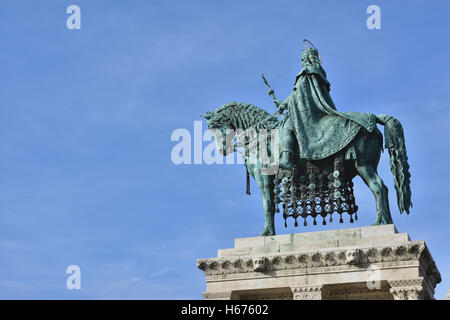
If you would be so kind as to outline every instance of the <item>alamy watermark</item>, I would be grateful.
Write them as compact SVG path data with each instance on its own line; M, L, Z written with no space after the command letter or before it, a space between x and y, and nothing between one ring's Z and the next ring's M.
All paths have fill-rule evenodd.
M381 290L381 271L378 267L373 265L368 265L370 266L366 269L367 271L367 280L366 285L369 290Z
M189 130L181 128L174 130L171 135L171 141L176 142L171 151L171 160L175 165L188 164L252 164L256 164L267 170L267 174L278 168L279 158L279 129L261 129L257 130L253 128L247 129L209 129L203 132L202 121L194 121L193 135Z
M66 269L66 273L71 275L67 277L66 282L66 287L67 289L72 290L77 289L77 290L81 289L81 270L79 266L77 265L69 265Z
M66 12L69 16L66 20L66 25L69 30L72 30L77 29L77 30L81 29L81 10L79 6L77 5L71 5L67 7Z
M381 29L381 10L379 6L377 5L371 5L367 7L366 13L371 15L367 18L366 23L366 25L369 30L372 30L377 29L377 30Z

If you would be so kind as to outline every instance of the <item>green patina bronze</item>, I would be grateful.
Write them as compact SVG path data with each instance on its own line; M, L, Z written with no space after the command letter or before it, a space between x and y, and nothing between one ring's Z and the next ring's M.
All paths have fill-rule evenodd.
M410 175L402 126L399 121L389 115L378 115L355 112L338 112L329 94L330 86L317 49L311 45L302 51L302 69L295 79L293 92L283 101L278 101L263 75L263 79L268 87L278 111L272 115L262 109L247 103L234 102L226 104L203 116L216 139L218 150L225 155L235 150L237 146L229 141L237 137L240 145L244 147L244 156L247 173L256 179L262 195L265 214L265 223L262 235L275 235L274 215L281 204L284 218L293 217L297 226L297 218L303 218L306 226L307 217L312 217L315 225L317 218L323 218L323 225L327 216L331 222L333 213L338 213L342 222L342 214L348 213L352 222L357 210L353 195L353 178L358 174L375 195L377 214L374 224L393 224L388 201L388 190L376 171L383 147L382 135L375 124L384 125L385 146L389 152L391 165L400 212L407 211L411 206ZM254 140L244 133L253 130L258 136L265 135L268 142L263 146L252 147ZM276 157L276 162L268 164L258 160L258 156L262 151ZM279 130L279 141L272 141L267 130Z

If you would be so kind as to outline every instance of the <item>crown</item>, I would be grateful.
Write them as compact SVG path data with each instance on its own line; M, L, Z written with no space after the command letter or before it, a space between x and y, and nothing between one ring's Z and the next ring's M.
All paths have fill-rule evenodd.
M302 50L302 61L305 60L309 59L310 55L316 57L322 64L322 60L318 51L318 50L309 40L305 39L302 42L305 48L305 49Z

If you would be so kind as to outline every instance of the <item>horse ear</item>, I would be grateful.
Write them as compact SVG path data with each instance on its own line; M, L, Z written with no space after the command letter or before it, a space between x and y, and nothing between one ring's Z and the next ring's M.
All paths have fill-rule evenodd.
M202 117L206 119L207 120L209 120L211 117L211 112L208 112L204 115L199 115Z

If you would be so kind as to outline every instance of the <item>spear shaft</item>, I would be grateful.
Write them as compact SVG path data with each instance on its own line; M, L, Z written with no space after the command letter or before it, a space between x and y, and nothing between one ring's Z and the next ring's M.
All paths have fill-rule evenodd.
M279 103L275 96L274 91L270 86L268 82L263 73L262 74L262 78L265 84L269 90L268 93L272 98L275 105L278 110L275 114L277 115L282 113L283 111L284 110L280 109Z
M273 98L274 102L276 101L276 97L275 96L274 91L270 86L268 82L263 73L262 74L262 78L264 82L268 89L269 89L268 94ZM276 102L275 104L277 105Z

